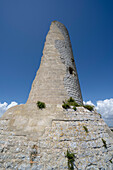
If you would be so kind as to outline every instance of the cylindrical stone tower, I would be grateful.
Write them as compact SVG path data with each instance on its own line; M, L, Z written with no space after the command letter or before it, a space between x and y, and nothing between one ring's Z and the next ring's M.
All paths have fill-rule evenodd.
M61 23L57 21L53 21L50 27L50 29L46 37L46 41L44 46L43 55L41 60L41 64L34 81L33 82L32 86L27 103L35 103L39 100L44 102L48 104L62 104L62 102L70 97L74 98L77 103L79 104L83 104L82 96L78 78L77 72L74 60L71 44L68 32L65 26Z

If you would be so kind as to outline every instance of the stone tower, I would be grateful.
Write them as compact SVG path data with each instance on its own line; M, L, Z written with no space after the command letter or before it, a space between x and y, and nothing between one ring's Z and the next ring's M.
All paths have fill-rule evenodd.
M36 103L39 100L46 102L44 103L53 104L62 104L62 101L69 98L69 97L73 97L78 104L83 104L83 102L80 87L76 68L73 55L71 44L68 32L65 26L59 22L58 21L54 21L51 25L49 31L47 35L46 40L44 47L42 61L41 59L41 64L34 81L33 83L27 103L32 103L32 102Z
M59 170L69 169L68 164L69 160L66 156L67 150L74 155L73 169L78 170L113 170L113 134L100 116L96 111L90 111L82 106L83 102L77 73L72 52L72 50L68 32L64 25L56 21L51 23L50 29L47 35L40 67L34 80L28 100L26 104L22 104L8 109L0 119L0 170L10 169L11 170ZM70 97L73 97L78 104L82 105L74 110L73 107L66 109L62 108L62 101ZM38 100L45 102L47 108L40 110L36 104Z

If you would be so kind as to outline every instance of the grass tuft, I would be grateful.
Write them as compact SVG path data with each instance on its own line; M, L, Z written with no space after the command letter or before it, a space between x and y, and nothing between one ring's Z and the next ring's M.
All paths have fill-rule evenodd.
M107 147L106 141L102 138L103 145L106 149Z
M61 106L65 109L69 109L70 108L69 104L64 102L65 103Z
M72 153L67 150L66 156L64 157L67 157L68 161L68 170L74 170L74 165L75 157L74 153Z
M90 111L93 111L94 107L95 106L88 105L84 105L82 106Z
M88 132L88 130L86 126L83 126L84 129L87 134Z
M81 106L76 102L75 101L71 96L67 101L63 102L64 104L61 106L66 109L70 108L70 106L73 106L73 108L76 112L76 107L77 107Z

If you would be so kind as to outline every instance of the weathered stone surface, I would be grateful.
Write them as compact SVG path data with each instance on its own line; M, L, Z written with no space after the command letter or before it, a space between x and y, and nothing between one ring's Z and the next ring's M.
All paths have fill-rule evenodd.
M50 30L47 36L40 68L33 83L29 98L26 104L17 106L11 108L4 114L0 120L0 170L8 169L29 170L59 170L68 169L66 154L67 149L75 154L74 169L85 170L93 170L99 169L104 170L113 170L113 134L103 120L101 119L99 114L94 111L91 112L82 107L78 107L74 112L73 108L66 110L62 108L62 101L72 96L78 103L82 104L82 98L77 74L73 58L71 46L68 33L64 25L58 22L53 22L51 25ZM41 110L36 107L37 99L46 103L46 108ZM88 132L85 131L84 127L87 127ZM102 142L105 141L106 145Z
M27 103L32 103L32 102L36 103L39 100L46 102L44 103L57 104L62 104L62 101L69 98L70 97L74 97L75 101L82 105L83 102L80 87L77 73L76 69L73 55L72 51L71 44L68 32L64 25L58 22L52 22L50 29L47 35L46 40L44 47L42 61L41 59L41 64L34 81L31 90Z
M94 111L90 112L86 109L82 107L78 107L76 111L72 109L65 110L61 108L58 110L62 112L63 116L56 119L52 119L52 123L51 126L45 128L43 135L39 137L36 141L28 138L27 135L21 136L23 135L16 135L15 132L7 130L7 120L3 119L0 122L0 127L4 127L0 131L0 163L1 169L17 169L15 168L22 169L36 169L34 170L40 169L44 170L49 169L68 169L67 164L67 159L65 156L67 149L74 153L75 153L75 169L83 169L81 170L89 169L100 169L113 170L113 164L111 163L113 160L113 135L107 132L107 126L103 120L101 119L99 114ZM33 160L31 164L31 158L30 153L37 153ZM88 130L87 134L82 126L86 126ZM105 148L102 139L106 141L107 148ZM38 135L38 132L31 135ZM35 148L33 149L34 144Z

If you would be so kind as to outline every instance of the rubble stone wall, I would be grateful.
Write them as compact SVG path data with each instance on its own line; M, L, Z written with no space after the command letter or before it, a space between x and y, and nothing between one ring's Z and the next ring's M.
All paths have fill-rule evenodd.
M44 133L38 140L34 142L30 140L25 136L20 135L20 136L14 134L13 131L7 131L7 120L1 120L0 123L0 170L7 169L15 169L22 170L26 169L39 170L50 170L54 169L57 170L69 169L67 164L68 160L65 156L67 151L68 150L75 155L74 168L76 169L83 170L88 169L86 170L99 169L112 170L113 166L113 144L112 131L111 134L107 132L107 126L101 118L99 114L95 112L91 112L81 107L82 108L77 108L77 112L72 109L65 110L63 111L64 119L52 119L52 126L46 128ZM106 148L104 145L102 139L106 141ZM85 131L84 126L88 129L88 132Z

